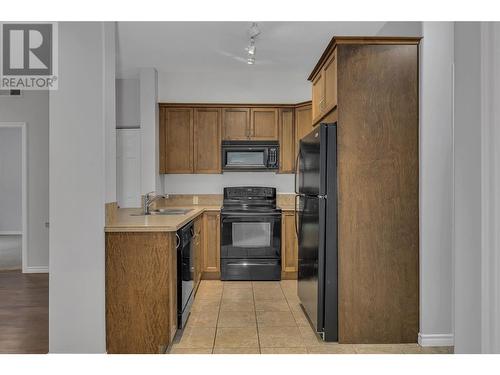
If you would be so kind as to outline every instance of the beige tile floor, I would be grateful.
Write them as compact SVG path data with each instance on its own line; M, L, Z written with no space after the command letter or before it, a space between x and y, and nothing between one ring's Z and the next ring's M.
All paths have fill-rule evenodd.
M295 280L284 280L280 282L228 282L203 280L196 295L188 322L181 336L176 339L170 350L172 354L325 354L438 354L453 353L452 347L423 348L415 344L354 345L322 342L313 331L301 309L297 295L297 284Z

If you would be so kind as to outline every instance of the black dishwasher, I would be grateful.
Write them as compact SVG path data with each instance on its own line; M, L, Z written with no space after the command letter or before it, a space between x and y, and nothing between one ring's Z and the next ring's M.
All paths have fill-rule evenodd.
M183 329L187 320L193 302L194 296L193 290L194 286L194 248L193 241L194 231L193 222L191 221L176 232L177 250L177 299L178 321L178 329Z

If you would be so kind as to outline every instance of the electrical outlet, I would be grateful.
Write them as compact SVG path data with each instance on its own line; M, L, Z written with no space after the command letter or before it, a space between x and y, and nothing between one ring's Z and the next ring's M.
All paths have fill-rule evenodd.
M198 205L198 196L193 196L193 203L194 205Z

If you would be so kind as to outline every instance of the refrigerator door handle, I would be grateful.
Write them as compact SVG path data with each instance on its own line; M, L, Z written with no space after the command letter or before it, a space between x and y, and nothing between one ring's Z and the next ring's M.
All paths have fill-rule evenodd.
M300 154L300 141L299 144L299 150L296 157L295 166L295 171L294 186L294 190L297 195L298 193L297 182L298 174L299 176L298 166Z
M294 217L294 221L295 229L297 237L297 241L299 238L299 233L297 221L298 216L297 205L297 198L300 198L300 195L296 195L295 198Z

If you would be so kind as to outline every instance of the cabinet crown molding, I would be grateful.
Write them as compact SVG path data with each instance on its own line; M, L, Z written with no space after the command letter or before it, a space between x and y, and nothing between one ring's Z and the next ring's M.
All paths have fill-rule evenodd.
M372 44L391 44L395 45L414 44L419 44L422 37L388 37L376 36L370 37L348 36L334 36L329 43L313 70L308 77L308 81L312 81L318 72L329 57L337 45L348 44L362 44L367 45Z

